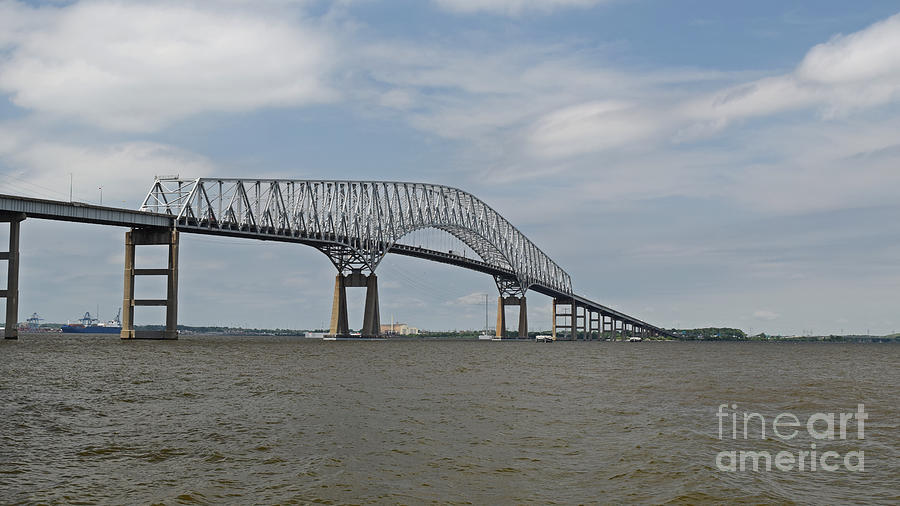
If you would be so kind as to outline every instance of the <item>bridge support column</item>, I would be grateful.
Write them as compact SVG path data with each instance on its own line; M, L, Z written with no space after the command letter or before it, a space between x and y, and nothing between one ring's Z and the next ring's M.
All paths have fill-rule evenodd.
M584 336L583 339L588 342L591 338L590 334L591 322L591 313L589 308L583 307L583 313L582 324Z
M598 340L602 339L602 315L599 313L590 310L589 315L589 322L587 335L589 340L595 339L594 334L595 329L597 333L596 339Z
M552 337L554 341L557 339L557 301L554 297L552 300L552 322L551 329Z
M528 339L527 308L526 296L521 296L519 303L519 328L518 337L521 339Z
M553 319L552 330L554 338L562 340L575 340L577 336L576 328L577 322L577 313L576 304L571 300L560 300L553 298ZM570 306L570 313L560 312L560 306ZM568 335L565 337L559 335L560 330ZM568 321L565 320L567 317L571 319ZM560 318L564 319L560 324Z
M527 320L527 304L525 296L518 297L514 296L506 296L500 295L498 298L497 321L495 337L503 339L506 338L506 321L505 306L519 306L518 329L517 338L523 339L528 337Z
M578 327L577 323L578 315L578 307L573 301L571 304L571 313L570 330L571 340L577 341L578 337Z
M12 340L18 339L18 284L19 268L20 224L25 219L25 215L21 213L13 213L0 215L0 221L5 221L9 223L9 247L8 252L0 253L0 259L6 259L8 262L6 290L0 291L0 296L6 297L6 314L4 334L4 338Z
M361 333L362 337L376 337L380 335L381 328L377 280L376 274L372 273L367 277L366 284L366 300L365 304L363 325Z
M125 233L125 260L124 287L121 339L152 339L173 340L177 339L178 272L178 257L179 235L178 230L142 229L135 228ZM134 326L134 310L135 306L166 306L166 322L164 331L135 331ZM135 268L135 250L138 245L168 245L167 269ZM163 275L167 277L166 299L135 299L134 292L135 278L142 275Z
M505 338L506 330L505 305L504 297L501 294L498 298L497 316L497 320L495 333L495 337L500 338Z
M346 290L345 277L339 273L335 279L335 283L330 330L329 334L332 336L349 336L349 331L347 309Z

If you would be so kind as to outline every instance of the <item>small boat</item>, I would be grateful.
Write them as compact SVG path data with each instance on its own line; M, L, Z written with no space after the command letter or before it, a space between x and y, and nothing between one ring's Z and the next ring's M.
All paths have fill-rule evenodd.
M630 342L641 342L643 338L635 336L633 337L631 337L627 340Z
M484 331L478 336L478 340L484 341L493 340L501 340L493 335L488 333L488 294L484 294L485 300L485 322Z
M554 336L550 335L537 335L535 339L537 343L538 342L553 342L556 340Z

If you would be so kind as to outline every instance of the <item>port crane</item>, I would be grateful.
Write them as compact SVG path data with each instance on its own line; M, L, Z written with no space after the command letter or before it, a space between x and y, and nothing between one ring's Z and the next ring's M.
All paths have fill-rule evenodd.
M39 316L35 311L26 321L28 325L27 325L29 330L36 330L39 326L41 321L45 320Z

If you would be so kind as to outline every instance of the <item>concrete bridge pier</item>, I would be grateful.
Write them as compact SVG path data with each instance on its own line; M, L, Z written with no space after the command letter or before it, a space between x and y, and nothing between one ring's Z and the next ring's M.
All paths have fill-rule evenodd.
M526 297L509 296L505 297L501 294L498 298L497 323L495 336L498 338L506 338L506 315L505 310L506 306L519 306L519 312L518 331L517 338L522 339L528 338L527 309Z
M368 337L377 337L380 333L381 328L380 319L380 313L377 280L375 273L371 273L366 280L366 299L365 303L363 325L361 335Z
M19 256L20 223L25 219L24 213L2 213L0 217L0 222L9 222L9 248L7 252L0 252L0 259L8 260L7 279L7 286L5 290L0 291L0 297L6 298L6 314L4 334L4 338L12 340L18 339L18 294Z
M347 312L346 287L343 274L338 273L335 279L335 286L333 299L332 314L329 335L334 336L345 336L349 335L349 330Z
M552 329L554 338L559 338L558 333L561 330L568 333L568 337L560 340L579 340L579 333L584 332L584 339L589 339L590 334L589 327L591 318L589 308L584 307L572 300L558 299L553 299L553 324ZM570 312L560 312L560 306L569 306ZM568 318L568 321L564 320L560 324L560 318Z
M379 300L378 295L377 276L373 273L366 275L359 269L355 269L349 274L345 275L338 273L335 279L335 287L332 310L332 315L329 335L338 337L345 337L350 335L348 316L346 292L346 287L366 287L366 297L362 328L360 333L360 337L378 337L381 333Z
M552 317L551 334L553 339L556 340L557 338L557 301L555 297L552 300L551 319Z
M565 302L554 298L552 301L552 324L551 329L554 340L558 339L562 340L562 337L558 335L558 331L561 329L565 330L567 328L565 324L561 325L559 322L560 317L570 316L565 313L560 313L560 306L567 304Z
M589 325L589 311L587 307L579 305L573 303L573 311L572 330L573 340L578 340L579 336L583 340L589 340L589 333L588 329Z
M573 302L571 305L571 311L570 330L570 340L577 341L578 339L578 327L577 323L578 317L578 306Z
M121 339L144 339L173 340L177 339L178 272L178 259L179 231L172 229L148 229L134 228L125 233L125 265ZM135 331L134 326L134 310L135 306L166 306L166 324L164 331ZM168 260L166 268L135 268L135 248L140 245L168 245ZM134 286L136 276L167 276L167 291L165 299L135 299Z

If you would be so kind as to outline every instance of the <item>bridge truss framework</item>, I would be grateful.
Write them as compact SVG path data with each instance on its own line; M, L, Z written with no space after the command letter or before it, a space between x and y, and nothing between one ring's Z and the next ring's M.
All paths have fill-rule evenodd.
M332 313L331 334L349 335L345 292L347 287L366 287L367 293L362 335L375 336L381 333L376 268L387 252L417 257L467 268L492 275L498 287L497 337L506 337L505 307L519 305L519 337L527 337L527 310L525 294L529 289L553 297L553 334L566 339L624 337L626 333L670 335L664 330L574 294L570 276L513 225L480 199L457 188L419 183L361 181L156 178L139 211L91 205L0 195L0 221L10 222L10 252L0 254L0 259L9 258L9 289L0 294L7 297L7 336L16 332L18 264L18 228L25 217L106 224L130 227L126 240L125 295L123 299L123 338L175 338L177 334L177 254L179 233L199 233L301 243L318 248L337 268ZM436 228L457 237L479 255L480 259L417 247L399 242L407 233L424 228ZM167 307L166 331L147 334L133 331L133 308L144 304ZM168 269L135 269L134 246L144 244L168 244L170 252ZM164 275L168 278L166 299L136 300L133 293L135 275Z

